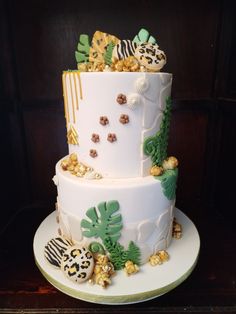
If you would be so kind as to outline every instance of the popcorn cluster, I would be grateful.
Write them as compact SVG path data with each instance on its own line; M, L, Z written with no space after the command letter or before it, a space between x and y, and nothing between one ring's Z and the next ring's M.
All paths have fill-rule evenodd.
M68 171L73 175L77 176L78 177L83 177L89 179L101 179L102 177L100 174L95 172L94 169L88 166L83 163L78 161L78 159L77 154L73 153L69 156L69 157L62 160L61 162L61 166L64 171Z
M150 256L149 261L150 265L153 266L160 265L169 260L169 254L164 250L160 250L162 251L159 251L155 254Z
M99 255L95 256L95 268L94 266L93 274L89 281L92 284L97 284L105 288L109 285L111 284L111 278L115 273L114 267L112 263L110 262L108 257L107 256L102 254L97 254Z

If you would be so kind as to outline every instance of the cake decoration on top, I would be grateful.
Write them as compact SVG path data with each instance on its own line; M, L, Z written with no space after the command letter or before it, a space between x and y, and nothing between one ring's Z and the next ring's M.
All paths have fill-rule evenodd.
M166 56L164 52L160 50L155 38L149 34L149 33L146 29L142 28L134 38L133 40L127 39L119 39L115 36L101 31L96 31L93 35L90 46L89 36L85 34L81 34L79 38L79 42L77 46L77 51L75 51L75 56L79 71L84 72L101 72L105 71L124 72L159 72L166 63Z

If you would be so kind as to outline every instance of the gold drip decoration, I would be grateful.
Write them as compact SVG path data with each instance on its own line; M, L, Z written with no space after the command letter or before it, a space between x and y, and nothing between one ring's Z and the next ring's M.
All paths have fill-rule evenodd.
M71 73L69 73L70 87L71 94L71 98L73 113L73 123L75 123L75 113L74 98L72 86L72 82L71 77L73 77L73 74Z
M68 144L77 145L79 144L78 139L78 134L75 128L71 125L69 131L67 133L67 138Z
M68 124L70 121L69 113L68 108L68 100L67 96L66 83L66 73L64 72L62 76L63 91L64 103L64 109L66 122L66 126L68 129Z
M77 90L76 86L77 88L76 81L76 73L73 73L73 78L75 91L76 97L76 108L78 111L79 107L79 102Z
M79 84L80 90L80 98L82 101L83 98L82 85L81 81L80 72L76 72L78 73Z

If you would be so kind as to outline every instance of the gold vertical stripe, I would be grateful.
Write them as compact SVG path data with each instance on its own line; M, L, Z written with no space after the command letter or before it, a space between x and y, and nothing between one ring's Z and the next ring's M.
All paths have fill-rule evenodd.
M69 117L68 106L67 90L66 89L66 73L63 73L62 78L63 89L64 105L65 116L66 122L66 126L68 129L68 123L70 119Z
M71 76L73 76L73 74L71 73L69 73L70 83L71 97L72 104L73 114L73 123L75 123L75 112L74 99L72 87L72 83Z
M78 72L79 85L80 89L80 99L84 99L83 98L82 86L81 81L80 72Z
M78 111L79 107L79 102L77 90L76 79L76 73L73 73L73 77L75 90L76 98L76 108Z

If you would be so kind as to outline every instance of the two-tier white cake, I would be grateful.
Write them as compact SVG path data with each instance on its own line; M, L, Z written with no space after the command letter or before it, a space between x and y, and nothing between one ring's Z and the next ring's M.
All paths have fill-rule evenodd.
M154 38L141 29L138 37L131 41L127 40L120 41L115 37L106 33L96 32L88 55L86 48L87 36L81 35L77 58L79 70L63 72L62 79L69 155L60 160L56 166L56 173L53 179L58 191L57 203L59 235L76 248L82 248L95 255L99 253L107 258L116 270L123 268L131 263L135 269L159 252L167 249L171 243L178 161L173 157L167 158L166 154L171 103L170 99L172 79L172 74L159 72L160 68L165 64L166 58L163 52L159 50ZM45 256L55 266L61 266L59 259L55 257L49 243L46 248ZM67 265L63 264L62 270L74 273L83 266L79 264ZM66 261L63 255L65 250L59 254ZM145 35L146 41L141 40Z

